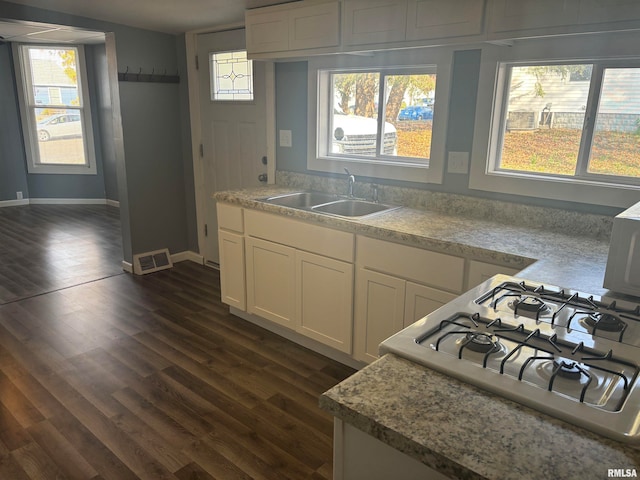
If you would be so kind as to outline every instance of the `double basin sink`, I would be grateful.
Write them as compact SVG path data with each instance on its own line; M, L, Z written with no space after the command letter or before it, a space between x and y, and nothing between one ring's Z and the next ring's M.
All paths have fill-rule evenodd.
M331 194L316 192L294 192L296 193L284 194L270 197L260 200L266 203L286 207L293 208L346 218L353 218L358 219L382 213L400 208L399 206L388 205L354 198L346 198Z

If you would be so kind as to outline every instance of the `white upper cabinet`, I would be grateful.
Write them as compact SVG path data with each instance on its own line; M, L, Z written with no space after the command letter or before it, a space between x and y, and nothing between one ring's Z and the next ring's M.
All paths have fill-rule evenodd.
M342 29L343 39L343 45L349 46L354 45L374 44L403 41L406 37L407 9L407 0L350 0L344 2Z
M629 21L640 19L640 2L636 0L580 0L579 22L582 24Z
M636 0L490 0L488 12L489 17L488 34L489 39L519 38L530 36L538 36L605 31L611 31L633 27L638 28L637 22L640 18L640 2Z
M446 0L344 0L342 31L344 46L439 39L443 38L462 37L482 34L484 27L485 0L458 0L454 2Z
M289 15L289 48L293 50L338 46L339 44L339 9L340 7L338 2L331 2L333 3L322 4L292 9Z
M302 2L249 10L245 12L246 39L248 55L272 52L281 52L328 47L337 47L340 42L339 22L340 6L339 1L331 2Z
M565 26L578 23L579 0L491 0L489 30L491 32L506 32L528 30L543 27Z
M453 1L431 0L409 0L406 33L406 40L415 40L470 36L482 34L484 29L485 0L461 0Z

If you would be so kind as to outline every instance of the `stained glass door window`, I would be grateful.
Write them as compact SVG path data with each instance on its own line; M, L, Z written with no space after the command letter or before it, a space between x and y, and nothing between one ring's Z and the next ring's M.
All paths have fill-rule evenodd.
M211 53L209 58L211 78L211 100L216 101L253 101L253 66L252 61L247 59L246 51L232 51L230 52L223 52Z

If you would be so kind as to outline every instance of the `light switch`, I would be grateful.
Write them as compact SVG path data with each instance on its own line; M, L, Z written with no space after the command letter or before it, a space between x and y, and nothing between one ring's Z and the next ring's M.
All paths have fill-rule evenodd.
M447 172L452 173L467 174L469 166L469 152L449 152L448 159Z
M291 130L279 130L279 143L280 147L292 147L292 134Z

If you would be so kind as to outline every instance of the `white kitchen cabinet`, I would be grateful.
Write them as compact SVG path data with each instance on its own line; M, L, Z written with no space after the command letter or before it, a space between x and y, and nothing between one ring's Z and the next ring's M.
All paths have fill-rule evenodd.
M221 302L246 312L245 264L244 247L244 236L241 234L219 230L218 234L219 242L220 260Z
M351 480L355 479L378 480L400 479L405 480L446 480L450 478L372 436L337 418L334 418L334 467L333 476L334 480Z
M345 262L302 251L296 251L297 290L296 294L298 322L296 328L298 332L350 355L352 349L353 309L353 265Z
M248 312L292 329L296 327L296 290L295 249L282 245L256 238L249 237L245 239L246 249L247 305Z
M339 23L340 4L336 1L324 2L304 2L247 10L245 14L246 42L248 55L272 52L281 52L328 47L338 47L340 38Z
M580 24L587 24L630 21L640 19L640 2L636 0L580 0L580 7L578 19Z
M348 46L354 45L377 44L404 41L406 37L407 9L407 0L349 0L344 2L342 28L342 44Z
M276 215L247 209L245 217L246 250L247 304L248 312L277 323L344 353L350 354L352 350L353 318L353 280L354 238L352 234Z
M362 268L358 268L356 276L356 285L354 339L354 356L358 361L371 362L378 358L378 346L382 341L403 328L404 322L406 280Z
M492 0L490 0L489 32L512 32L576 24L578 22L579 0Z
M514 268L472 260L469 263L469 268L467 284L467 290L472 288L487 280L496 274L515 275L520 271Z
M637 22L640 18L640 3L636 0L510 0L489 0L489 14L488 39L522 38L536 36L611 31L637 28Z
M342 45L349 46L377 44L480 35L484 30L485 0L458 0L454 2L443 0L345 0L343 8L342 35Z
M421 40L478 35L483 34L484 28L485 0L458 0L454 2L439 0L408 0L408 8L406 32L406 40Z
M378 346L385 339L455 298L463 290L464 259L449 255L362 236L357 236L356 248L357 262L354 322L354 357L359 361L370 362L378 359Z
M273 11L266 9L257 9L253 10L248 10L245 15L246 48L249 56L253 53L275 52L288 50L289 46L289 31L288 27L289 23L288 12L284 11Z
M243 209L238 206L221 203L216 204L218 223L218 230L221 291L221 301L242 311L246 311L245 255L244 242Z
M430 313L436 310L445 304L455 299L458 295L428 287L408 281L405 288L405 307L403 327L408 326Z
M356 309L354 339L354 346L355 358L360 361L371 362L378 358L378 346L385 339L456 298L456 294L449 293L404 280L400 278L361 268L357 271L356 286Z

